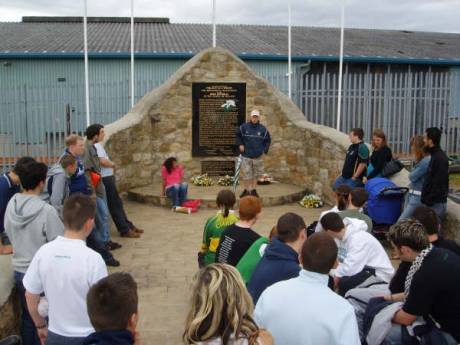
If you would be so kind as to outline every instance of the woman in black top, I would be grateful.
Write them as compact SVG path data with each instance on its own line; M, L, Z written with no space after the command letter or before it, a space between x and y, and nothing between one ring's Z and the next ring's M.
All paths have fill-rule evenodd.
M391 161L392 157L392 150L388 147L385 133L380 129L376 129L373 131L373 135L372 142L373 150L372 154L370 158L370 162L367 171L367 180L371 179L375 177L381 177L381 174L386 164Z

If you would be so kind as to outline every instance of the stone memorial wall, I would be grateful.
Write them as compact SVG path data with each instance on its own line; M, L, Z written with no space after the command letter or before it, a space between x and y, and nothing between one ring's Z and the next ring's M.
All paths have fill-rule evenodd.
M222 100L236 101L236 108L243 109L241 93L245 92L244 112L246 119L253 108L259 109L261 113L261 121L270 131L272 138L272 144L268 155L264 156L266 172L279 181L304 186L330 201L332 195L331 184L339 172L346 149L349 144L347 136L331 128L314 124L307 121L300 110L290 101L288 97L257 75L240 59L230 52L221 48L215 48L202 51L186 63L165 83L144 96L123 118L107 126L106 148L108 152L117 164L118 168L116 172L120 189L125 191L134 187L148 185L160 180L160 168L163 161L170 156L176 156L186 169L187 177L202 173L202 161L233 161L234 157L229 155L230 136L222 142L224 148L218 152L209 147L206 137L194 136L193 128L198 115L198 127L206 117L211 101L201 107L200 115L196 111L205 95L213 95L217 100L213 108L227 103ZM226 85L231 87L229 94L223 94L219 99L219 91L205 90L207 86ZM234 112L230 120L224 118L221 123L229 123L228 133L233 132L237 116ZM214 129L207 128L207 135L212 137ZM193 89L199 96L193 95ZM245 91L241 91L244 84Z

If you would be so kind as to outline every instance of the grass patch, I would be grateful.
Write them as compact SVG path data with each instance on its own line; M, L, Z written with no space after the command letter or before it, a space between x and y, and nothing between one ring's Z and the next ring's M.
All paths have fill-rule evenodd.
M460 189L460 173L456 173L454 174L450 174L449 176L450 184L450 188L456 190Z

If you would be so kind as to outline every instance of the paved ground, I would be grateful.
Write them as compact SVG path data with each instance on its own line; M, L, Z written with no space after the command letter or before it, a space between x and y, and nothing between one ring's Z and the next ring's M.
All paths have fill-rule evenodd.
M197 270L197 254L200 244L204 223L207 218L215 213L215 210L201 210L196 214L189 215L172 213L169 209L125 201L126 209L130 219L139 227L143 228L146 232L141 239L124 239L113 233L113 239L123 244L123 248L114 252L116 258L120 260L122 264L120 268L111 271L124 271L132 273L139 286L140 310L140 330L144 345L181 345L181 336L188 307L189 294L191 281ZM321 210L310 210L303 208L296 204L264 208L259 222L255 225L254 229L261 234L267 235L279 216L287 212L295 212L303 216L307 225L317 218Z

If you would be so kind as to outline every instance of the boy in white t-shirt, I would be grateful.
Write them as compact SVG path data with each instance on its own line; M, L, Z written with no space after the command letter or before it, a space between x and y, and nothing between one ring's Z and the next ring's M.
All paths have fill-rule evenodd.
M100 255L86 246L86 240L93 228L96 209L96 203L88 196L76 193L65 201L63 211L63 220L65 227L64 235L42 246L35 255L25 275L23 282L26 292L26 297L29 311L37 329L39 337L43 344L46 339L46 345L81 345L85 337L94 332L88 316L86 304L86 295L91 286L102 278L107 276L107 270L104 261ZM47 324L46 319L39 314L38 309L41 294L45 294L49 304L49 324Z

